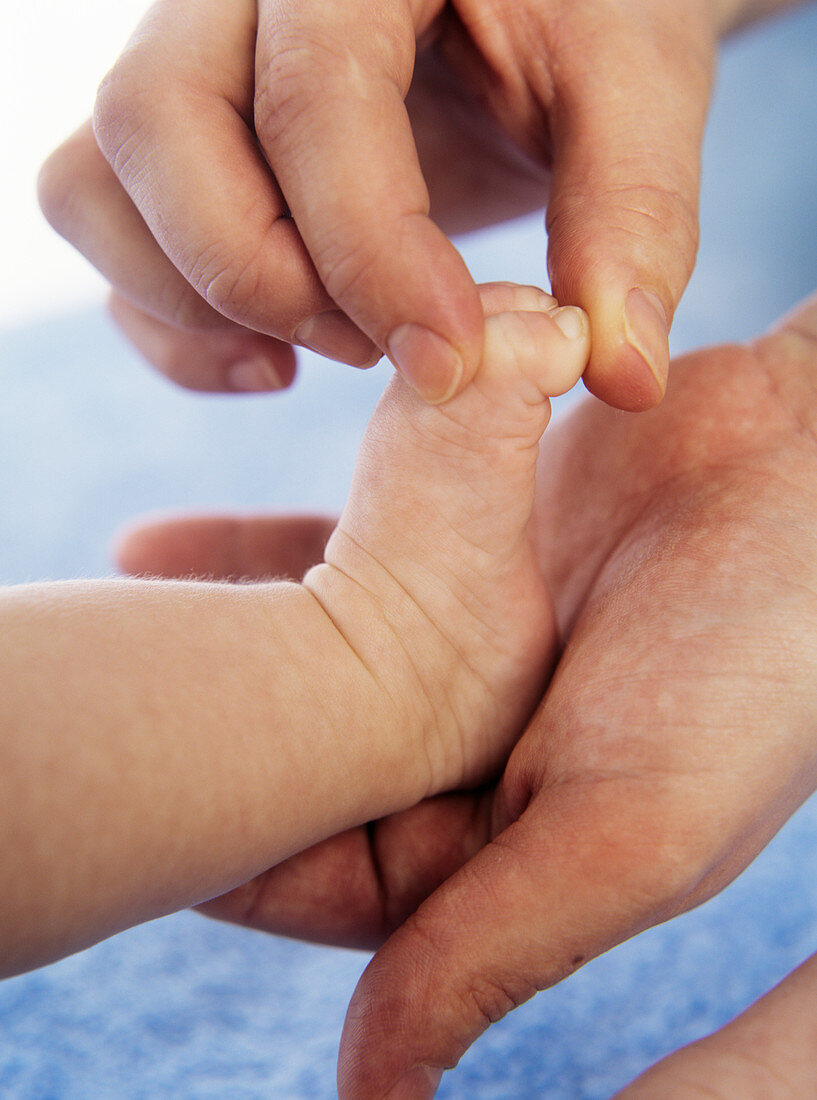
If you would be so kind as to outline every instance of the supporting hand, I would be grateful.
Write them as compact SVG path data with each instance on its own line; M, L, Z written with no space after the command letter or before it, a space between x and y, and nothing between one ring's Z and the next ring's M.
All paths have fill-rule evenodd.
M329 942L375 944L392 932L364 974L350 1010L341 1053L341 1096L378 1099L417 1065L403 1096L428 1097L439 1068L452 1065L484 1027L539 989L559 980L596 953L713 895L741 871L817 784L817 649L817 418L817 299L755 345L703 351L678 364L667 400L660 409L633 420L588 402L544 441L541 460L549 472L539 494L540 561L554 590L566 647L555 678L538 713L512 754L498 788L481 793L445 795L377 825L333 838L209 907L214 914ZM246 572L264 562L275 571L283 535L274 520L242 525L200 520L135 532L122 549L129 570ZM325 539L326 523L292 520L306 565Z

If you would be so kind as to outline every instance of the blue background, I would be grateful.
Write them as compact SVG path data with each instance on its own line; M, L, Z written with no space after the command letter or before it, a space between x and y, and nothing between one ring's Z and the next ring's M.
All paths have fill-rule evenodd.
M120 523L143 511L195 507L337 509L343 501L361 431L388 374L384 367L363 375L306 355L298 384L287 395L249 399L194 396L175 390L148 372L116 336L100 310L0 332L0 508L0 583L110 573L107 542ZM155 1097L317 1100L333 1096L336 1047L346 1004L367 958L361 954L301 945L222 925L187 912L135 929L49 968L0 984L0 1095L30 1100ZM493 1028L444 1082L439 1096L475 1100L602 1100L660 1055L722 1024L817 948L817 876L809 872L817 839L817 803L805 806L740 880L702 908L624 944ZM730 43L725 53L706 144L700 261L674 326L674 349L750 337L817 286L817 8L812 6ZM464 254L478 279L545 280L541 220L536 216L462 243Z

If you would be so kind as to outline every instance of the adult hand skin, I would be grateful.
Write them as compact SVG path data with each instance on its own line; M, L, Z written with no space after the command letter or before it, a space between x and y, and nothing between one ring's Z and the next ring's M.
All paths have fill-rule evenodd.
M645 409L661 399L668 365L667 328L695 260L700 149L718 35L740 21L793 0L582 0L479 0L287 1L158 0L101 87L93 119L51 157L40 176L41 201L48 219L112 281L114 317L144 354L172 379L194 388L260 390L289 384L295 370L290 341L359 366L374 362L382 348L426 397L439 401L467 383L479 359L483 320L474 283L445 233L480 227L544 206L548 207L550 273L558 300L584 306L591 318L594 350L585 380L593 393L624 409Z
M583 962L641 930L701 903L741 873L817 783L817 296L776 332L752 344L698 352L678 362L661 408L630 418L590 400L543 439L536 525L541 564L554 592L565 648L550 688L494 789L438 797L394 818L331 839L207 907L212 914L274 931L335 943L381 946L362 978L349 1011L339 1061L342 1100L431 1096L442 1067L450 1067L487 1026L537 991L566 977ZM191 520L134 530L120 548L123 568L171 575L299 572L319 556L331 522L324 520Z

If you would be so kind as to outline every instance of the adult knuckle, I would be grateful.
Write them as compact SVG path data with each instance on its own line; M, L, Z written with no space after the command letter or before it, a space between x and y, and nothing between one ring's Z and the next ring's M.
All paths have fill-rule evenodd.
M93 111L94 133L102 151L110 158L120 145L123 133L128 133L135 128L139 128L142 118L150 112L152 102L158 91L154 82L145 81L141 67L131 59L131 54L126 53L103 78L97 89Z
M327 292L333 300L342 304L361 294L374 304L381 293L380 278L389 249L400 253L405 243L409 246L416 233L418 222L427 218L427 208L404 211L390 217L384 216L379 225L371 228L371 232L364 238L350 233L350 222L342 224L337 218L328 220L310 239L310 254ZM373 310L375 323L377 318L377 310Z
M315 32L299 29L276 34L268 54L261 63L257 74L254 107L255 126L262 140L277 144L283 141L296 141L316 115L316 93L320 91L323 105L332 94L331 88L342 82L341 76L349 66L349 58L342 44L329 41Z
M608 185L603 191L575 190L562 194L548 213L548 233L559 251L569 251L571 263L579 269L588 270L606 263L629 263L635 270L656 269L667 284L672 295L679 296L693 269L699 242L699 224L695 188L671 181L649 181L645 176L645 182ZM610 246L602 253L598 243L600 239L606 240Z
M240 322L245 319L258 295L261 279L258 252L238 257L229 251L222 242L212 242L201 249L186 267L186 275L206 303L223 315ZM180 309L188 308L180 303Z
M445 1011L437 1016L438 1033L448 1057L447 1066L452 1068L477 1036L533 996L539 988L523 977L511 977L507 975L470 973L465 980L457 981L450 986L445 999ZM429 991L439 989L439 975L450 946L450 928L438 927L424 920L420 911L411 918L412 950L403 960L406 974L416 981L418 975L424 976Z
M674 814L667 814L667 807L659 807L653 812L636 815L630 823L621 825L617 835L607 846L608 868L614 869L623 893L633 907L654 919L667 911L683 909L685 899L692 894L705 874L705 860L696 839L687 828L681 829Z
M115 137L119 132L127 116L127 102L130 89L118 63L105 75L97 88L92 115L95 136L103 152L107 154L108 148L115 146Z
M254 119L255 129L262 142L270 146L279 146L283 140L293 142L302 130L304 120L313 108L314 100L304 86L302 78L295 71L283 72L272 62L267 62L264 70L259 75L254 98Z
M345 28L312 27L282 21L272 32L257 71L254 111L256 129L263 140L271 143L294 142L324 120L334 117L332 104L336 102L339 112L348 111L351 100L371 98L373 88L386 81L406 95L413 67L414 37L403 23L389 16L389 11L372 10L372 23L365 41L351 48Z
M686 192L671 184L645 184L637 187L628 187L621 194L621 201L618 207L622 229L636 238L641 238L651 243L656 241L660 242L669 260L687 277L693 267L699 241L698 209L689 202Z
M483 977L460 992L463 1019L471 1033L482 1032L505 1017L528 1000L538 992L535 985L526 980L513 980L496 977Z
M108 91L104 82L97 94L93 114L93 130L98 146L119 179L137 183L149 158L150 151L155 143L155 119L161 108L167 111L170 101L170 93L164 96L158 86L151 89L135 89L131 95L112 90Z
M654 924L665 913L683 909L717 861L720 835L708 809L710 802L701 796L700 780L677 775L670 764L650 747L620 736L616 741L617 762L611 765L605 756L594 760L592 742L595 735L588 724L589 738L580 768L568 768L540 797L567 802L586 824L588 841L583 857L600 890L627 914ZM569 703L564 714L574 729L580 728L577 713Z
M377 251L356 243L351 244L344 240L333 240L314 248L313 258L328 294L334 301L342 303L355 296L359 289L370 283L379 266L379 258Z

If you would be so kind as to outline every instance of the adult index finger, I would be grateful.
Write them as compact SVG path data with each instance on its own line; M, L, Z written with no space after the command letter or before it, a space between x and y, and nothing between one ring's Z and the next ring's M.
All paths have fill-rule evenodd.
M698 199L701 147L714 61L714 30L707 15L664 1L652 6L629 2L606 11L593 6L593 23L566 20L559 46L561 53L553 116L554 170L548 213L549 265L554 292L561 302L580 304L590 315L594 349L584 381L592 392L615 407L635 411L651 407L663 397L669 365L668 334L672 316L694 266L698 240Z
M254 125L298 229L330 298L384 350L420 393L431 401L443 401L467 384L477 367L482 344L483 316L475 286L454 246L429 218L429 201L403 100L412 77L417 29L434 16L438 3L412 5L404 0L372 5L359 0L302 0L260 5ZM314 315L296 333L301 342L309 343Z
M351 351L355 362L372 363L373 347L351 322L338 313L319 280L252 131L252 102L256 22L255 5L248 0L225 5L209 0L160 0L150 11L99 91L93 125L99 145L159 246L198 293L220 313L245 327L291 341L303 317L324 311L331 336L318 350L343 358ZM168 314L150 303L151 311L166 318Z

